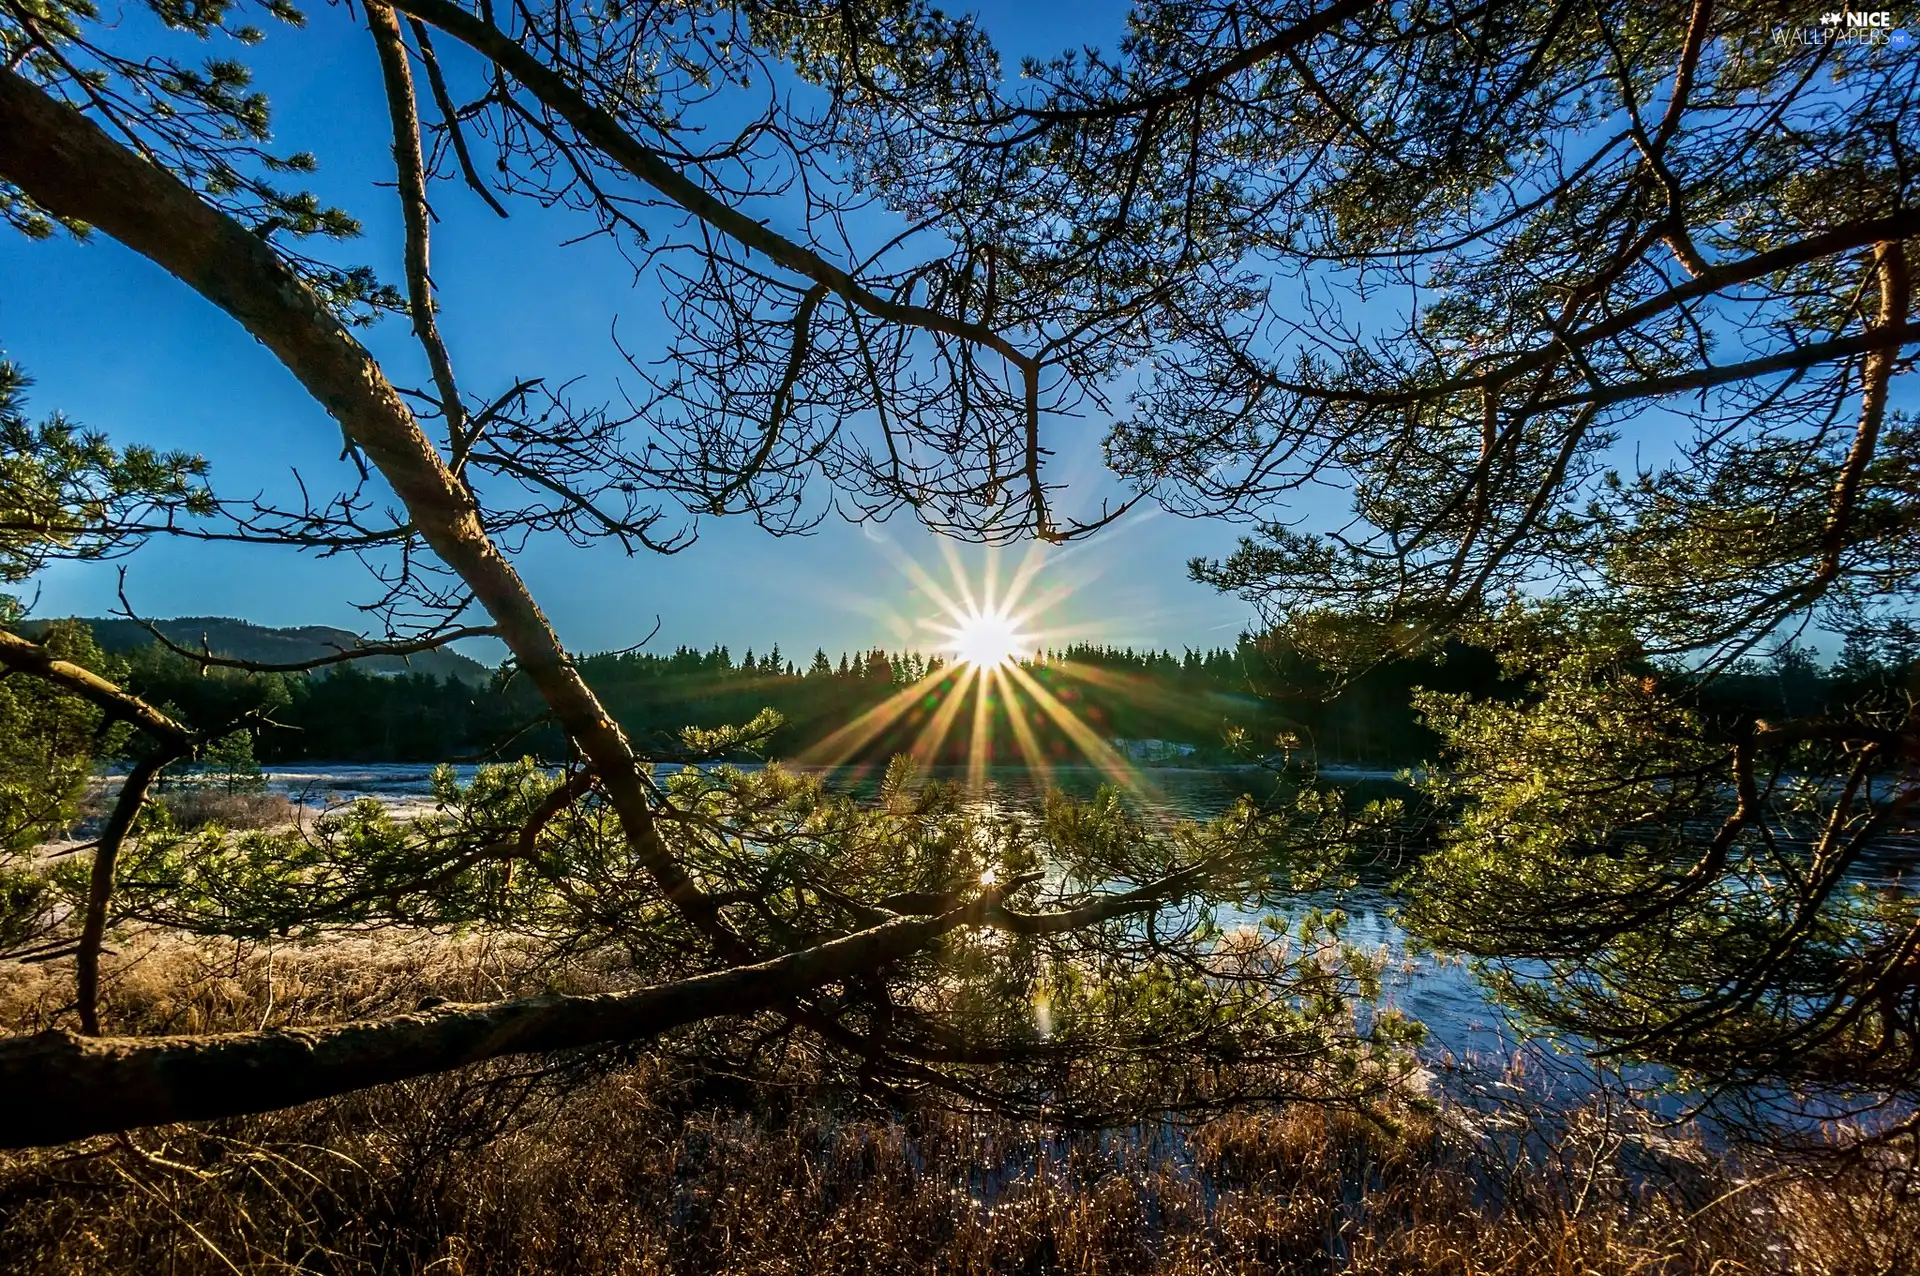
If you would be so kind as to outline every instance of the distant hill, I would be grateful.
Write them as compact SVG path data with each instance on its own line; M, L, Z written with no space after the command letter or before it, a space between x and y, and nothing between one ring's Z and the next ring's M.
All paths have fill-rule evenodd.
M324 626L273 629L230 617L183 617L152 622L173 642L197 652L203 637L216 656L280 664L308 660L354 646L358 637L350 631ZM484 664L451 650L418 652L408 657L372 656L353 663L363 672L388 673L416 672L476 685L485 683L492 673ZM140 624L123 619L81 618L91 629L103 651L118 653L153 644L152 635ZM28 621L18 626L23 636L36 637L50 621ZM324 676L329 670L323 667L315 675Z

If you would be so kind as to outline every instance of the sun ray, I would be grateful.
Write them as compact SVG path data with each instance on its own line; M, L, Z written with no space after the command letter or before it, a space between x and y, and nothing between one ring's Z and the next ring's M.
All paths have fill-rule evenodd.
M918 621L922 632L931 632L950 661L909 686L903 686L805 752L809 760L841 765L873 747L889 728L906 721L914 731L906 749L925 764L938 764L955 733L964 729L966 783L976 792L984 790L990 765L1016 757L1048 784L1061 761L1055 728L1076 752L1111 780L1135 792L1147 787L1144 777L1109 741L1037 679L1026 663L1042 660L1047 647L1094 634L1081 625L1048 624L1039 618L1075 591L1071 584L1042 581L1042 569L1056 564L1060 557L1036 546L1002 564L999 550L989 549L971 573L951 542L938 543L948 574L944 580L896 548L888 554L936 614ZM1060 672L1119 692L1138 692L1107 671L1063 663ZM996 741L1004 714L1008 732Z
M1045 562L1045 546L1037 542L1030 546L1015 570L1003 598L1005 609L1010 611L1019 606L1027 589ZM1044 604L1036 602L1026 608L1029 613L1044 610ZM1053 591L1060 596L1071 591L1062 586Z
M953 626L933 626L947 636L947 646L958 661L976 667L994 667L1006 664L1027 653L1034 637L1019 630L1019 619L1003 612L992 611L981 613L971 613L957 618Z
M1208 730L1218 726L1225 707L1216 699L1217 693L1193 694L1174 690L1136 675L1127 675L1068 659L1050 666L1059 676L1106 690L1135 704L1155 711L1165 718L1193 729Z
M900 689L887 698L804 751L801 760L810 764L837 766L847 762L891 725L902 719L906 711L928 686L935 684L948 674L943 667Z
M1183 698L1179 694L1156 687L1143 678L1117 673L1094 665L1068 660L1053 666L1064 676L1136 698L1151 697L1169 706L1178 704Z
M1009 723L1015 738L1016 748L1039 779L1043 791L1052 785L1052 768L1037 739L1026 714L1026 708L1017 697L1009 696L1005 706ZM1013 665L1009 670L1017 670L1019 666Z
M951 594L929 573L917 562L903 554L898 561L903 573L943 611L950 616L962 615L974 607L962 581L956 580L956 585L962 596L963 602L956 602Z
M960 560L958 551L950 541L943 539L938 544L962 604L961 608L948 607L949 613L976 612L982 610L972 591L964 564Z
M1099 736L1024 669L1016 664L1003 667L1003 672L1035 701L1096 768L1129 790L1138 791L1147 787L1142 776L1106 741Z
M1075 592L1076 586L1061 583L1049 587L1043 592L1020 607L1017 617L1024 623L1028 618L1042 614ZM1061 626L1051 626L1049 631L1055 634L1065 632ZM1008 612L1014 611L1011 600L1008 605Z
M996 666L982 669L976 686L967 764L967 782L969 790L977 792L985 788L985 775L991 744L991 697L994 686L999 680L1000 669Z
M956 679L942 698L932 717L915 740L914 756L925 765L937 764L941 749L965 701L968 692L978 677L978 671L973 665L959 666ZM941 669L942 674L948 673L949 669Z

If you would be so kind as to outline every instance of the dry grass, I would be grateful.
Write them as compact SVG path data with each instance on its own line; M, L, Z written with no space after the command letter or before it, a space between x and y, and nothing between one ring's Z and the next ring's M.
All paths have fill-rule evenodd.
M106 1030L114 1034L145 1035L253 1029L369 1017L414 1007L425 996L460 1001L486 1001L544 990L587 992L612 987L592 967L578 960L557 971L529 960L530 945L507 936L477 933L458 938L417 931L384 930L357 937L331 937L323 943L198 942L166 930L120 931L103 965L101 1015ZM30 964L0 962L0 1032L34 1032L55 1026L72 1027L73 972L69 962Z
M216 787L183 787L167 790L157 799L169 812L177 828L190 831L213 823L235 830L267 829L286 826L296 822L300 809L284 795L275 793L228 793Z
M217 784L187 784L166 785L152 799L168 810L176 827L190 831L215 823L234 830L281 828L298 822L302 809L282 793L230 793ZM98 778L92 780L76 814L73 833L95 837L106 822L119 792L122 777Z
M1589 1112L1531 1154L1412 1118L1393 1131L1348 1115L1307 1110L1241 1115L1194 1130L1072 1136L928 1110L879 1120L810 1100L782 1120L694 1101L686 1084L646 1061L592 1074L543 1072L522 1060L364 1093L279 1114L0 1158L0 1270L41 1272L610 1273L1143 1273L1614 1274L1800 1272L1847 1276L1920 1271L1920 1209L1863 1176L1739 1178L1691 1146L1654 1148L1617 1114ZM186 1030L372 1013L427 996L495 996L552 980L523 966L510 942L413 938L274 952L237 952L159 943L123 954L108 1011L119 1028ZM36 1026L57 1008L55 974L0 972L0 1012L15 1029ZM568 986L595 987L594 972L572 970Z

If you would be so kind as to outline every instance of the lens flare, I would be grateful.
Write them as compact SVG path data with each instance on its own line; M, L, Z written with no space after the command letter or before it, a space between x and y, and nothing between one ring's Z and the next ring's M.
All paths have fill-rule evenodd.
M970 787L984 787L988 767L1013 757L1047 783L1058 765L1090 765L1124 790L1147 791L1146 779L1080 711L1087 692L1097 689L1109 695L1146 692L1105 671L1064 660L1046 650L1090 634L1042 619L1049 609L1073 591L1068 585L1034 589L1041 562L1037 551L1028 553L1003 582L997 555L989 555L978 578L971 578L950 546L941 546L950 575L944 582L902 554L896 564L937 611L919 622L936 653L924 676L892 693L803 752L801 761L837 768L864 756L869 766L876 749L905 752L927 765L962 756Z

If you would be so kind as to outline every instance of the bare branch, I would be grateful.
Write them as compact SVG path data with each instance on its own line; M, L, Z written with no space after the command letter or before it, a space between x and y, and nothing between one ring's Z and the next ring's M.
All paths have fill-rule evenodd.
M736 241L788 269L829 288L833 293L881 319L962 339L992 349L1025 374L1035 372L1034 361L997 330L915 305L894 301L871 292L843 268L775 232L706 191L626 131L612 115L592 105L558 73L491 24L444 0L407 0L394 6L446 32L496 63L608 157L674 203Z
M414 332L427 357L447 429L454 470L467 445L466 415L445 345L438 331L429 262L429 210L417 112L407 54L394 11L376 1L366 5L367 20L375 42L384 78L393 135L393 155L405 230L405 256L409 303Z
M505 220L510 215L480 177L471 157L458 111L450 96L426 26L417 19L409 18L409 23L426 70L431 94L441 115L442 125L455 153L466 184L479 195L498 216Z

